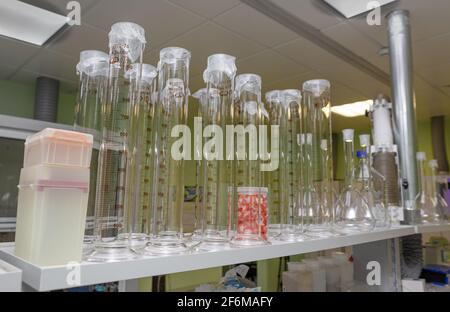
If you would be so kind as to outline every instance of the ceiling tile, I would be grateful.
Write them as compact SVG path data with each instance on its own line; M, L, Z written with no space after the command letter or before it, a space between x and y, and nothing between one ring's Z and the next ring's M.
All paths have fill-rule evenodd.
M298 37L297 34L288 29L252 8L243 4L215 18L214 21L225 27L234 31L244 36L252 39L266 46L271 47L289 41Z
M58 0L20 0L22 1L49 11L59 14L64 15L68 15L69 11L66 7L69 0L64 1ZM91 7L101 1L99 0L77 0L80 4L81 12L83 13L90 9ZM83 19L83 16L80 17Z
M389 56L380 56L378 52L382 46L363 34L350 24L345 22L322 30L323 33L332 39L374 65L387 72L389 71Z
M429 82L436 86L442 87L443 86L450 86L450 59L448 63L444 63L437 66L430 66L422 68L419 70L415 69L416 74L417 73L424 78Z
M429 40L419 42L413 44L413 53L414 69L420 72L424 70L425 71L431 67L437 67L450 62L450 34L429 39Z
M191 76L199 75L205 70L207 62L207 57L212 54L219 53L226 53L241 58L254 54L261 50L263 47L258 44L233 33L225 29L221 26L213 23L207 23L193 30L166 43L165 46L175 46L182 47L192 52L191 67ZM159 59L159 51L152 50L148 58L146 54L146 59L154 60Z
M11 67L18 67L22 65L34 55L39 52L40 48L36 46L19 41L0 36L0 65L5 65Z
M238 71L239 74L246 73L254 73L260 75L262 78L263 84L279 80L294 75L309 72L306 68L271 50L265 50L265 51L239 61L237 65Z
M168 0L173 3L181 6L207 18L212 18L232 8L240 3L240 0L181 0Z
M10 77L10 76L17 70L13 67L2 65L0 65L0 80L4 80Z
M176 37L197 26L204 22L204 18L198 16L185 9L163 0L135 0L131 1L115 0L104 0L87 13L85 20L88 24L98 27L109 32L112 24L121 21L135 22L145 29L147 42L151 47L158 46L171 39Z
M305 64L321 75L325 79L336 81L359 92L369 98L373 97L379 93L389 94L389 87L381 83L347 63L322 49L310 42L304 39L300 39L281 46L277 47L277 51L293 59L302 64Z
M47 48L52 51L69 55L78 58L82 50L98 50L108 52L108 33L100 29L87 25L81 25L79 26L73 26L69 28L51 42Z
M445 114L450 114L450 105L447 104L450 102L450 97L446 95L443 91L440 91L432 86L418 75L414 75L414 89L416 97L416 115L417 119L422 120L433 116Z
M318 29L322 29L337 24L343 20L335 11L321 1L313 0L270 0L275 4L284 9L290 13L296 16L303 21Z
M77 80L76 70L75 67L78 62L78 58L68 56L52 52L48 50L42 50L39 54L23 67L24 70L32 72L51 77L57 79L71 82Z

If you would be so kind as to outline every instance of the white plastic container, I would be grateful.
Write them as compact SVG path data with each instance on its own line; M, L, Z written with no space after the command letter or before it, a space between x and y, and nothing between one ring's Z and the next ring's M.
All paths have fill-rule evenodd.
M282 286L283 292L313 292L313 275L311 271L307 267L304 263L298 262L288 262L288 271L282 273Z
M84 235L90 175L89 168L77 168L41 165L22 169L20 179L17 216L15 254L24 259L39 266L65 265L73 261L80 262L82 258L82 248Z
M349 261L349 260L348 256L344 253L340 252L334 252L332 255L332 259L333 258L335 263L340 267L340 287L342 292L348 292L352 290L354 283L354 270L353 263Z
M57 129L47 128L27 138L25 143L24 164L24 168L36 165L52 165L69 166L89 168L91 159L93 140L93 136L89 134Z
M325 269L326 273L326 291L329 292L338 292L341 290L340 283L340 277L341 273L340 268L335 262L334 259L330 258L323 257L319 257L318 260L322 268Z
M312 273L313 292L326 292L326 273L325 269L321 267L319 262L317 260L313 259L304 259L303 262L306 265L307 269L311 271Z
M19 269L1 260L0 261L0 292L20 292L22 285L22 271Z

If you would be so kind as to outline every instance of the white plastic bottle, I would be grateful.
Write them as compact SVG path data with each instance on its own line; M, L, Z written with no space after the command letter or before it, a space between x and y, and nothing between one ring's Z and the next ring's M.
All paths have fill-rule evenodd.
M312 286L313 292L326 292L326 271L320 264L316 259L304 259L303 262L306 266L308 270L312 272L313 285Z
M333 252L332 257L335 263L339 266L340 270L340 287L342 292L347 292L352 290L354 283L354 276L353 278L354 270L353 263L349 261L349 260L348 256L344 253L340 252Z
M340 286L340 278L341 274L340 267L338 266L333 258L323 257L319 257L318 260L322 268L325 269L326 273L326 291L329 292L339 292L341 287Z
M288 271L282 273L282 278L283 292L313 292L313 275L311 271L307 267L304 263L298 262L288 262Z

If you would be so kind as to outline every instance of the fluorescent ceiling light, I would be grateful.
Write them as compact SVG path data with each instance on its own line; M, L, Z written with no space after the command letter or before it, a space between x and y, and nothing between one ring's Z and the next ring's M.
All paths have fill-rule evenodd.
M355 16L372 10L374 8L367 5L374 2L373 0L323 0L347 18L350 18ZM397 0L377 0L380 6L380 7L389 3L396 1Z
M9 37L41 46L54 34L69 21L68 17L51 12L16 0L0 0L0 35Z
M335 106L331 107L331 111L336 114L347 117L351 117L364 116L366 113L370 108L373 103L373 100L365 100L367 101L362 101L349 104L339 105L341 106Z

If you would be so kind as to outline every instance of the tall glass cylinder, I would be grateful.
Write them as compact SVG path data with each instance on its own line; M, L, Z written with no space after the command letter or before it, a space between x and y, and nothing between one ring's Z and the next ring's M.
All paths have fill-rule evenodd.
M137 256L128 248L128 241L121 238L121 234L126 233L127 228L125 195L127 191L127 173L129 157L129 133L131 110L136 104L136 90L138 86L138 80L130 85L130 80L126 78L126 72L131 69L137 60L142 64L142 56L145 45L145 33L142 27L133 23L117 23L112 26L109 36L109 44L110 50L107 95L102 107L102 138L99 155L96 197L95 240L95 251L87 257L89 261L113 261L133 258Z
M429 224L436 224L442 222L442 209L440 209L436 194L436 185L435 166L435 161L431 161L430 171L431 175L430 177L426 177L425 172L425 168L426 154L423 152L418 152L416 158L417 158L418 174L418 179L420 187L420 192L417 197L417 201L416 205L421 209L422 221Z
M303 173L302 166L302 157L301 146L299 143L299 137L301 137L302 122L301 117L301 92L298 90L286 90L281 92L282 101L280 102L278 123L280 128L279 148L280 152L279 170L280 192L281 233L280 240L293 241L304 240L303 213L301 207L302 190L301 187L302 183L301 178Z
M242 246L263 244L267 244L267 188L261 187L262 176L260 156L258 149L258 135L262 136L260 125L262 125L263 112L261 100L261 80L260 76L252 74L244 74L236 77L234 114L234 131L229 136L229 129L227 129L227 150L229 147L229 139L233 138L233 154L235 161L235 182L232 196L234 204L234 208L235 232L231 242L233 246Z
M303 96L304 98L302 110L304 121L305 145L304 154L305 178L306 178L303 190L303 207L305 214L305 223L309 235L314 236L326 236L330 235L331 225L333 217L333 208L332 183L333 169L331 156L332 152L331 104L330 93L330 83L326 80L311 80L303 83Z
M121 238L129 240L130 245L134 248L144 247L150 230L150 224L149 220L151 201L151 195L153 172L152 164L154 159L153 154L152 140L153 132L154 106L152 102L152 92L154 80L157 74L156 68L148 64L135 63L126 73L125 76L130 86L135 86L134 89L135 94L131 95L133 105L130 109L130 121L128 142L129 152L129 160L127 163L127 191L125 195L126 219L126 229Z
M202 240L201 249L215 249L229 242L230 236L229 224L233 213L228 205L228 191L233 185L233 169L232 154L227 154L223 145L224 131L227 125L233 125L233 99L234 81L236 72L235 57L223 54L213 54L208 59L208 66L203 75L207 88L207 102L202 107L201 114L204 132L202 145L203 149L201 170L203 198L202 205Z
M282 188L280 184L280 171L278 167L276 170L265 172L268 190L268 205L269 209L268 216L268 231L269 237L278 237L281 233L282 222L281 210L282 212L281 201ZM274 90L266 93L266 108L268 112L268 125L280 127L280 122L282 107L282 92L279 90ZM269 142L268 147L271 152L280 155L280 144L274 144L273 147L270 141ZM269 134L271 134L271 128L269 128Z
M354 152L354 129L343 129L344 147L345 175L345 184L344 188L340 194L335 206L336 219L334 224L335 228L339 233L346 234L370 231L375 227L375 220L371 208L363 197L356 184Z
M155 127L156 133L154 145L155 149L153 198L152 209L152 231L150 237L150 241L147 245L146 252L153 254L161 254L180 253L188 251L184 241L182 220L183 214L184 190L184 160L191 156L190 145L190 131L187 125L187 117L189 90L189 76L190 52L182 48L170 47L160 50L160 60L158 66L158 101L155 116Z
M91 248L94 238L95 201L98 158L99 149L101 137L101 104L106 94L106 90L109 62L108 54L100 51L90 50L80 52L80 61L77 66L77 72L79 76L79 85L75 110L74 130L80 132L92 134L94 139L93 150L90 167L90 188L89 193L84 242L85 244L85 252Z

